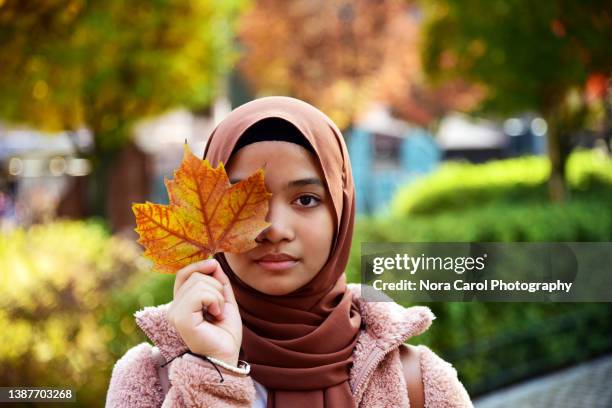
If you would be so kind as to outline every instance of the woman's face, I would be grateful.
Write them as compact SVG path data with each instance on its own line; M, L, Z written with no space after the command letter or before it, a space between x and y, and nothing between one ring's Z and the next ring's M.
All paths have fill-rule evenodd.
M334 208L329 194L325 186L323 173L315 156L300 145L283 141L263 141L250 144L237 151L231 159L227 170L231 183L245 179L260 168L265 168L265 185L272 194L266 219L271 225L257 236L258 245L252 250L238 254L225 252L225 256L231 268L241 280L258 291L271 295L284 295L292 292L306 284L316 276L328 259L335 230ZM274 254L287 254L292 260L270 260Z

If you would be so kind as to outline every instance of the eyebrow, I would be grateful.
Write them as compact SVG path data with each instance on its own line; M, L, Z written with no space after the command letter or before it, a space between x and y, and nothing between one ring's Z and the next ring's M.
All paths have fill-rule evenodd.
M324 187L324 185L322 181L318 178L312 177L314 178L307 178L295 180L291 181L287 183L287 188L300 187L308 185L318 185L322 187ZM238 178L234 178L230 179L230 181L231 185L232 184L242 181L242 179Z

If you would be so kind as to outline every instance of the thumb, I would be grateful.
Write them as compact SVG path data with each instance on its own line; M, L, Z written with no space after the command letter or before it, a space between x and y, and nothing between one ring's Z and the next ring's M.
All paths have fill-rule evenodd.
M231 282L228 277L223 270L221 266L217 260L217 264L212 276L220 282L223 286L223 293L225 301L237 306L237 303L233 291L232 287Z

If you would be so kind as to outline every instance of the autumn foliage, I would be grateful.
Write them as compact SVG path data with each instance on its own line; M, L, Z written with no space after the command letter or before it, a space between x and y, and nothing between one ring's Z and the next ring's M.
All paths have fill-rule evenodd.
M222 162L214 170L207 160L201 160L194 156L185 144L184 158L180 166L174 173L174 179L165 181L170 201L170 205L161 205L148 202L133 205L137 226L136 231L141 236L138 242L146 248L144 255L153 261L157 270L163 273L174 273L186 265L205 259L218 252L232 252L237 253L249 250L256 246L255 237L270 224L264 220L268 210L268 200L271 195L266 189L264 182L264 170L260 169L245 180L231 185Z
M258 95L277 94L291 95L309 102L322 109L343 129L348 127L371 107L372 102L387 104L396 116L422 126L428 126L451 109L465 109L474 105L480 99L480 90L458 80L433 89L429 86L421 68L420 42L420 10L415 4L401 0L384 0L375 2L364 0L351 0L342 2L291 0L256 0L254 6L240 19L239 36L244 51L238 67Z

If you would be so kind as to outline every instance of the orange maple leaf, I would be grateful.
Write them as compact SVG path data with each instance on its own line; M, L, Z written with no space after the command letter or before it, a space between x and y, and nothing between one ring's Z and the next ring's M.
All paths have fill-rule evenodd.
M187 265L209 257L218 252L242 252L252 249L257 245L255 239L260 232L271 224L264 220L268 210L268 199L272 194L267 191L264 182L264 170L260 169L245 180L233 185L229 182L223 163L219 163L217 168L213 169L207 160L201 160L194 156L185 143L183 160L179 168L175 170L173 180L164 180L169 194L170 205L163 205L146 202L131 205L138 225L135 230L140 236L138 242L146 249L144 255L155 263L155 268L161 273L174 273Z

